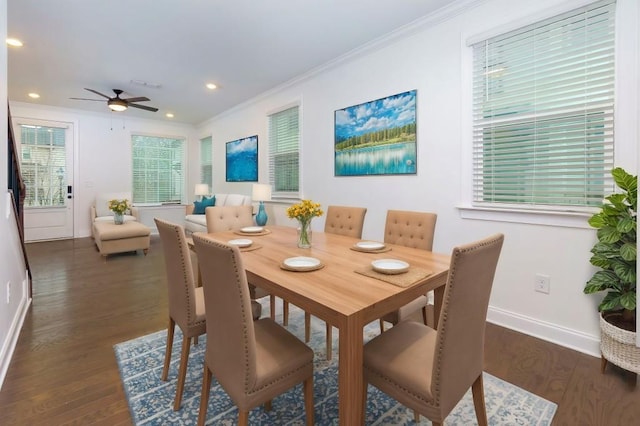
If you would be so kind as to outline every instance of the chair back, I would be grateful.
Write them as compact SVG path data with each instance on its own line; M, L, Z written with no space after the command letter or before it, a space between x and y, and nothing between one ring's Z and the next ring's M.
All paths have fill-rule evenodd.
M191 260L191 252L187 244L184 227L156 218L154 220L160 236L164 253L167 280L169 311L171 318L184 330L196 321L196 309L195 280L193 266Z
M324 232L357 238L361 238L365 215L367 211L367 208L340 206L328 206L326 214L326 218Z
M253 209L251 205L238 205L236 206L217 206L209 207L205 210L207 229L208 233L234 230L253 225Z
M195 233L193 237L201 268L205 303L207 332L206 363L216 378L234 401L247 394L253 387L256 381L256 344L249 288L239 248L218 242L201 233Z
M436 213L393 210L388 210L385 223L384 240L385 243L394 244L430 251L432 250L434 234L437 217Z
M433 369L432 394L440 400L440 405L445 413L451 411L482 372L483 368L485 325L489 299L497 264L504 239L504 234L496 234L485 239L457 247L453 249L448 277L438 327L438 332Z

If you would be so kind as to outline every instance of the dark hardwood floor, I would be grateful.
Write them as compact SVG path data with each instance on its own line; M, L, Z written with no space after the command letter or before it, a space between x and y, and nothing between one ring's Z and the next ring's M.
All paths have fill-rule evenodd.
M165 328L167 307L165 274L160 239L154 235L148 256L129 254L113 255L105 262L96 250L91 238L28 244L27 249L33 272L34 299L23 328L0 395L0 425L87 425L91 424L118 425L131 424L127 403L122 387L113 349L114 344ZM553 425L640 425L640 385L636 386L636 376L610 365L604 375L600 374L600 360L553 344L493 325L487 324L485 371L559 404Z

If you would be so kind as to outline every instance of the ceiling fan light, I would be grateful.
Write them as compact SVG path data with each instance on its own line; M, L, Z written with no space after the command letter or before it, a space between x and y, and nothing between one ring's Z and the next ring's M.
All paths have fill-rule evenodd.
M121 112L126 110L127 108L127 103L119 99L113 99L108 101L108 106L112 111Z

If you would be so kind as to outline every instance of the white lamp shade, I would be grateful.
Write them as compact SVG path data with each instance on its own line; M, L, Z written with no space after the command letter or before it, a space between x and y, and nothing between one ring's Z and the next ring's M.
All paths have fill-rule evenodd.
M204 184L203 183L199 184L196 184L195 187L195 195L199 195L204 196L209 194L209 188L208 184Z
M255 201L266 201L271 200L271 185L265 184L254 184L252 190L252 199Z

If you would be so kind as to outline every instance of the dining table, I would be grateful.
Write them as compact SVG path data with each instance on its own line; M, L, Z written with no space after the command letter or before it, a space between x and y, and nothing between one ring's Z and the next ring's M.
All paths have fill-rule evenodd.
M232 240L249 239L252 245L241 250L243 263L249 283L262 288L328 323L339 330L338 347L338 378L339 424L352 426L364 424L363 329L365 325L406 304L429 291L434 290L434 316L437 321L441 307L450 260L450 255L396 245L385 244L382 250L360 251L359 239L335 234L313 231L311 248L299 248L296 228L284 226L268 226L257 232L252 228L249 233L238 230L206 234L211 238L226 243ZM403 279L400 274L391 276L371 274L373 260L399 260L408 263L410 271L418 272L418 278L416 282L393 283L393 280ZM319 269L299 271L291 270L283 263L286 259L303 256L320 260Z

